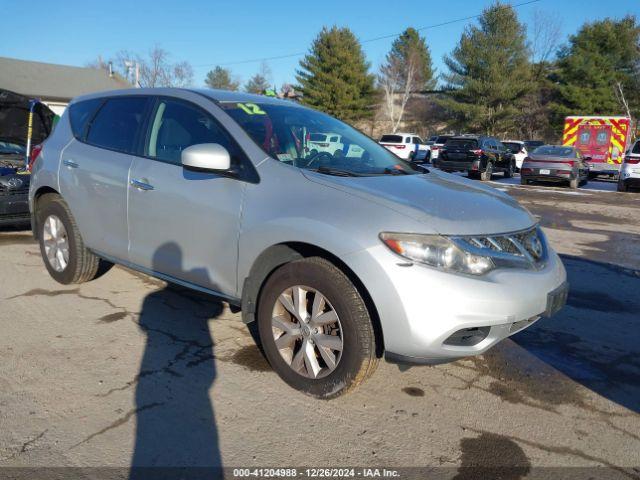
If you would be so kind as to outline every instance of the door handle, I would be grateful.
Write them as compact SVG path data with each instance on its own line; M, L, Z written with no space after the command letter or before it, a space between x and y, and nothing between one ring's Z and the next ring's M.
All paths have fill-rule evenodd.
M64 165L70 168L78 168L79 166L79 164L70 159L66 159L62 161Z
M131 179L130 181L130 185L140 190L147 191L154 190L153 186L141 180L137 179Z

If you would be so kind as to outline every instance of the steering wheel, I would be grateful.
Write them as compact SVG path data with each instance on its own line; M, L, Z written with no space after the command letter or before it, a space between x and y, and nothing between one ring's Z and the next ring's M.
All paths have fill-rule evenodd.
M334 156L327 152L319 152L312 156L313 157L308 158L307 168L311 167L315 162L322 163L319 161L323 160L328 161L326 162L332 163Z

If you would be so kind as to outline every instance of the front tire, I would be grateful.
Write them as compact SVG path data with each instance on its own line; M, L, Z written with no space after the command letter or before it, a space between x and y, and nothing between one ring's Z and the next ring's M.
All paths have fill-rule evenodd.
M343 394L355 388L373 373L378 363L374 330L368 310L358 291L345 274L328 261L319 257L313 257L295 261L282 266L271 275L263 287L258 303L258 327L261 343L268 361L279 376L292 387L316 398L329 399Z
M619 179L618 183L617 184L617 191L620 192L626 192L628 191L628 187L624 182L623 180Z
M75 284L87 282L99 276L100 259L86 248L74 219L68 206L60 196L53 194L47 194L38 200L36 213L37 219L38 236L41 253L45 266L53 279L62 284Z

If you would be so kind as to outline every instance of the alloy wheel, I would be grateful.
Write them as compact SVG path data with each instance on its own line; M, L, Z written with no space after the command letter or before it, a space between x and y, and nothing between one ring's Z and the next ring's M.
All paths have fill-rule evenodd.
M271 323L274 341L281 356L292 370L305 377L314 379L324 377L334 371L340 362L344 345L342 334L342 327L336 311L326 297L318 290L305 286L297 285L283 291L278 297L273 309Z
M65 270L69 261L69 243L66 229L63 223L57 215L50 215L45 220L43 228L43 241L45 254L51 267L57 272L61 272Z

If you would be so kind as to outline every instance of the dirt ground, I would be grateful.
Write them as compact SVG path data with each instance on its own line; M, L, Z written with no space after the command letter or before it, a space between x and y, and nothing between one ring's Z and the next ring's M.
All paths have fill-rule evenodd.
M311 399L287 387L266 364L238 313L212 299L116 266L97 281L77 286L59 286L48 275L29 231L0 230L0 467L112 467L126 477L130 465L257 467L431 467L445 478L474 478L469 467L511 467L498 478L546 477L553 471L566 478L577 472L597 478L640 478L640 225L640 194L620 194L604 183L573 192L565 188L525 187L497 179L494 186L507 191L539 217L552 244L563 256L571 287L567 308L503 342L487 354L445 365L406 368L382 362L375 375L354 393L329 402Z

